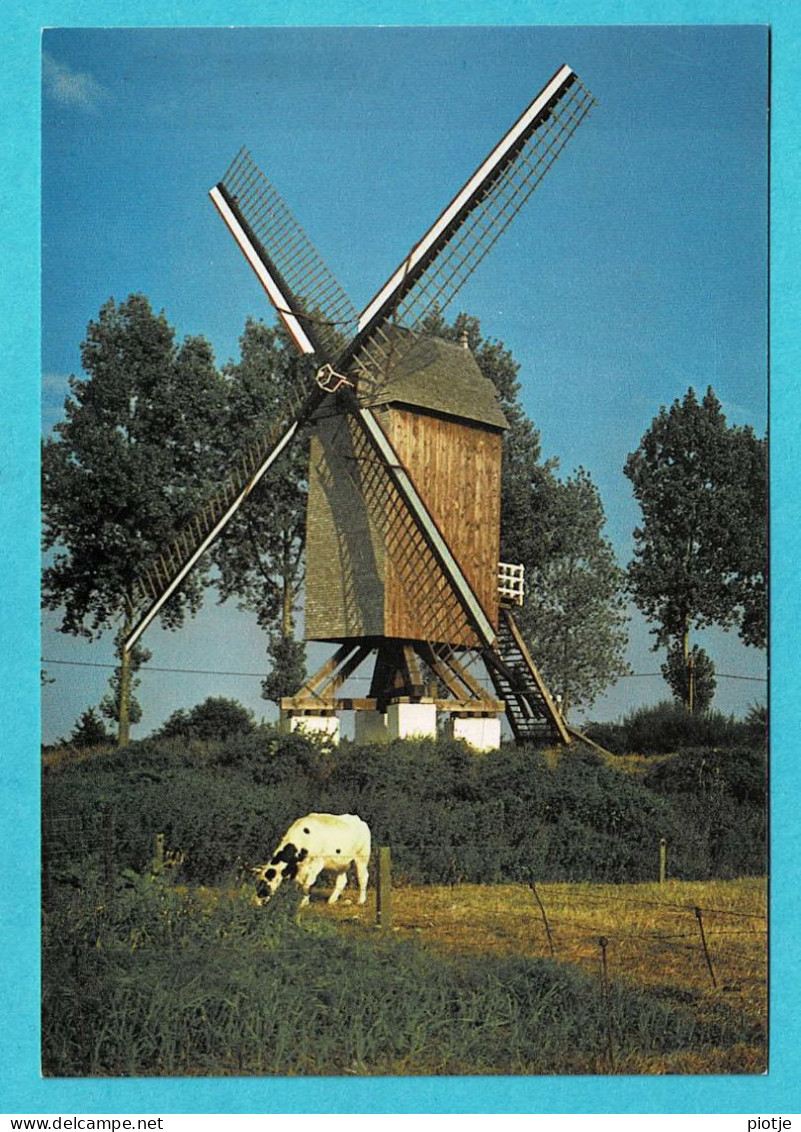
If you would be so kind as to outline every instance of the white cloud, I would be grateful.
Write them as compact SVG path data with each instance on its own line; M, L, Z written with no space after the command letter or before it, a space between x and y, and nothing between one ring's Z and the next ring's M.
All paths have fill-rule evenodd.
M107 95L106 89L90 73L74 71L67 66L58 62L49 54L43 52L43 82L45 96L63 105L75 106L90 111L96 110Z

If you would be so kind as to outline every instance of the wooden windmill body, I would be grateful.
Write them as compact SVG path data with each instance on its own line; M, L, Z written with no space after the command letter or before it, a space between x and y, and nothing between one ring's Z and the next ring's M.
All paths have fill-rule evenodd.
M338 645L332 657L281 707L290 722L336 733L336 713L350 708L372 723L388 717L389 734L409 734L403 716L417 729L435 734L437 711L451 713L452 729L482 747L498 745L498 713L505 711L516 739L527 739L544 726L565 744L572 738L519 633L510 606L521 594L520 573L500 567L509 584L499 586L501 468L504 419L495 391L465 347L423 335L426 317L443 309L544 178L595 102L569 66L558 69L359 315L276 192L244 149L209 195L301 353L316 362L311 380L290 389L269 433L235 461L222 488L184 534L143 573L129 597L127 653L266 474L278 474L281 458L303 429L311 429L307 534L306 639ZM370 657L374 666L367 697L343 697L344 684ZM489 734L461 723L483 719L497 725ZM479 659L489 681L478 678L474 660Z
M497 566L499 558L502 436L507 424L491 383L482 375L470 351L461 345L431 338L414 351L374 406L379 422L419 488L430 513L462 564L475 594L497 629ZM392 552L392 528L403 523L405 510L396 498L392 500L397 509L385 535L373 521L361 486L367 470L359 467L347 412L322 417L312 435L307 520L307 576L305 610L306 640L343 642L356 638L393 638L425 642L433 631L425 626L420 607L439 601L436 579L416 568L410 579ZM480 642L462 617L454 625L442 624L436 643L477 648Z
M324 412L314 424L310 447L306 548L305 640L339 644L339 666L324 665L324 680L312 692L287 698L281 706L303 725L346 707L385 715L392 705L432 702L439 711L495 719L505 706L476 680L460 685L451 669L456 653L480 650L480 640L450 599L440 570L424 558L408 560L403 529L408 517L403 500L385 483L379 487L380 499L371 499L369 456L360 455L359 438L346 407L340 412ZM423 496L427 509L464 568L469 583L495 631L498 627L502 435L507 426L494 386L484 377L466 345L429 337L407 353L373 404L379 423ZM337 695L342 669L375 657L369 695L356 699ZM403 728L403 708L391 715L389 730ZM381 725L370 719L358 721L372 734L381 734ZM422 714L408 709L405 716L420 721ZM448 672L448 683L443 690L441 672ZM487 732L487 724L476 724L473 730ZM378 506L386 522L376 521ZM440 694L430 695L434 681Z

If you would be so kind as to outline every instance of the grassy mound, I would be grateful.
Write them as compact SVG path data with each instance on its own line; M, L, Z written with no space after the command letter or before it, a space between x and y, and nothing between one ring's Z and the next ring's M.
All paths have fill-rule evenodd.
M81 871L93 862L115 872L145 869L153 854L153 835L163 832L168 846L184 853L183 878L198 884L230 883L244 877L248 868L265 861L292 820L309 811L358 813L372 828L374 845L391 845L397 880L418 883L557 881L631 882L655 879L658 839L668 841L674 878L693 879L765 872L764 752L749 748L713 753L703 747L676 757L645 776L625 773L578 743L556 759L547 760L539 750L510 748L479 756L459 742L412 741L368 746L345 744L334 752L303 738L261 729L224 742L146 741L51 768L46 774L44 791L45 853L53 879L80 882Z

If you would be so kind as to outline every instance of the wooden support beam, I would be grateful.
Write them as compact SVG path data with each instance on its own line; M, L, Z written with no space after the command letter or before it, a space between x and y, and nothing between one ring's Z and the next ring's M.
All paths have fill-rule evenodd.
M282 710L300 713L320 713L351 710L358 711L378 711L378 701L374 698L325 697L324 699L296 696L282 698L281 703Z
M488 693L468 670L462 666L453 654L446 646L439 646L435 650L442 661L475 697L482 700L490 699Z
M415 695L422 695L424 690L424 683L415 648L411 643L404 643L401 648L404 664L405 674L410 694Z
M390 694L393 684L395 665L393 657L392 642L385 640L379 645L369 692L369 696L381 700Z
M372 645L359 645L359 646L324 686L323 692L331 693L341 688L349 677L363 662L372 650Z
M502 714L505 710L505 704L503 700L487 699L479 701L473 699L465 700L437 699L436 704L438 711L446 711L462 715L491 716Z
M359 641L350 641L345 643L310 677L306 681L297 694L297 696L301 696L305 693L314 694L315 690L334 674L347 657L359 647Z
M439 659L433 650L428 646L423 646L426 648L425 661L434 674L455 698L461 698L464 690L456 679L452 671L444 664Z
M282 698L281 703L282 710L298 713L321 714L340 711L379 711L379 701L373 697L306 697L296 696ZM438 711L456 713L464 715L495 715L504 712L505 704L500 700L488 700L438 698L433 701L436 705ZM396 698L401 702L433 702L425 697L403 696Z

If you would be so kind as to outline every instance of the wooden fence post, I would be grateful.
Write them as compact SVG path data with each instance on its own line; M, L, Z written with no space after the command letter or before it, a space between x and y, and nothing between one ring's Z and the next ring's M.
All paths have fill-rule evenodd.
M659 847L659 883L664 884L666 880L666 839L664 838L660 838Z
M601 950L601 972L602 994L605 1012L608 1068L614 1071L615 1065L612 1026L611 1007L608 972L607 953L608 939L602 935L598 940Z
M536 888L534 881L529 881L529 886L538 905L545 930L549 947L551 957L555 957L555 951L549 923L547 917L546 912Z
M383 845L379 850L379 860L376 908L376 923L383 930L391 930L392 922L392 895L391 872L391 851L389 847Z

